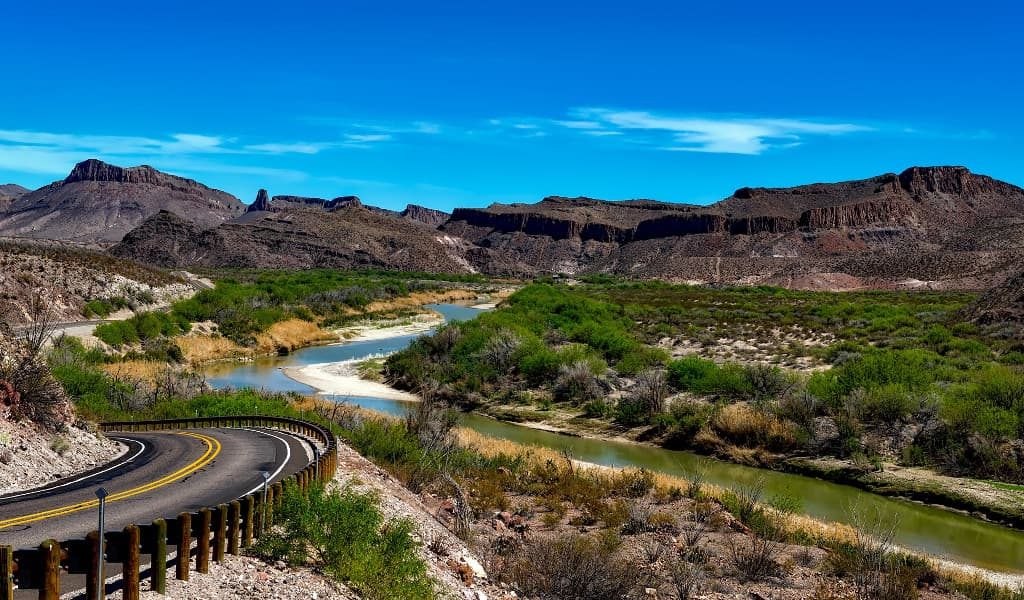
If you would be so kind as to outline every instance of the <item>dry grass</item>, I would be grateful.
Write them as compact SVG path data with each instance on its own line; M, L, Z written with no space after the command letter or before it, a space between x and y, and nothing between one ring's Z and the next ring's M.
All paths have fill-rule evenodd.
M322 329L315 323L298 319L291 319L273 324L268 331L257 336L254 351L258 354L276 353L280 348L286 348L289 352L302 347L321 342L336 341L338 336L330 332Z
M783 451L791 448L797 444L798 440L794 424L782 420L775 416L743 404L734 404L725 407L716 415L711 424L719 435L732 443L750 448L764 448L775 451Z
M217 335L203 334L205 335L190 335L178 337L174 339L186 360L193 364L201 363L232 358L241 358L250 355L251 351L224 337Z
M389 300L372 302L361 312L370 313L391 311L401 309L420 308L424 304L452 302L476 299L480 295L478 291L466 289L455 289L451 290L439 290L414 292L406 296L395 298Z
M116 379L131 379L153 383L168 369L168 365L162 362L139 360L131 360L103 365L103 369L109 374Z

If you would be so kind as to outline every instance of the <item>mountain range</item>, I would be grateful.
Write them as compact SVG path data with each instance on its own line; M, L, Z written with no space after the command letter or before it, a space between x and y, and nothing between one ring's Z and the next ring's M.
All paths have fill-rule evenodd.
M782 188L741 188L723 200L707 206L640 200L613 201L552 196L533 204L493 204L485 208L458 208L448 213L412 204L400 212L369 206L353 195L330 199L260 193L249 207L229 194L146 167L121 168L91 159L76 166L67 178L31 192L4 186L0 193L11 198L5 211L0 200L0 235L50 238L111 244L108 252L164 266L307 268L315 266L342 268L366 267L521 276L602 273L682 281L780 285L816 289L906 288L974 289L997 284L1024 265L1024 189L957 166L919 167L860 180Z

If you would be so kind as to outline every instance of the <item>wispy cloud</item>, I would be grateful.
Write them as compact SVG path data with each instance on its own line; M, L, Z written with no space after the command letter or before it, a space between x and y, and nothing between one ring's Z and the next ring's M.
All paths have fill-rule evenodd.
M591 136L627 135L663 150L676 151L757 155L772 149L797 146L810 136L833 136L870 131L872 127L851 123L806 119L703 115L668 115L642 111L595 108L579 108L571 111L574 121L554 121L569 129L578 129Z
M372 134L348 134L344 137L348 140L359 143L367 143L389 141L395 138L392 134L384 133L376 133Z

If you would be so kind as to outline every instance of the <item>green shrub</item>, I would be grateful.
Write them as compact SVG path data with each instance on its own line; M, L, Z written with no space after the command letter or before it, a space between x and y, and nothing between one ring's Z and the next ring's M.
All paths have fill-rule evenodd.
M355 589L364 599L400 599L435 598L434 586L417 551L419 545L413 538L414 527L408 519L385 522L374 495L356 493L350 489L326 491L322 484L312 485L305 495L293 485L287 486L280 509L275 512L275 526L268 534L261 537L254 551L271 560L284 560L294 566L306 566L311 562L325 572Z

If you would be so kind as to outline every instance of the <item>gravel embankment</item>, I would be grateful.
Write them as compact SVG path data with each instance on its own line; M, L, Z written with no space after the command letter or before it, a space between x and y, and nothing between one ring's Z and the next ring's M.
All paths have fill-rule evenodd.
M126 447L95 433L70 426L60 433L48 432L29 422L14 423L0 418L0 495L32 488L94 468L115 459L126 451Z

